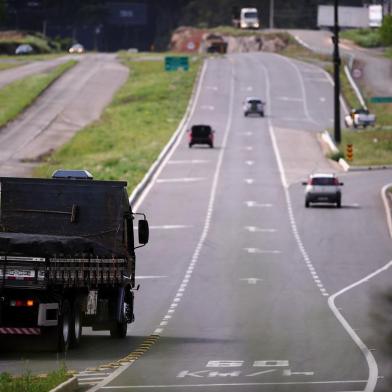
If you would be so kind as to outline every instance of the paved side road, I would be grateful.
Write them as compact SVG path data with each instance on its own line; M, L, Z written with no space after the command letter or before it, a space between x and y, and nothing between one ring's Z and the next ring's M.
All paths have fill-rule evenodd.
M98 119L104 109L110 102L114 94L125 82L128 76L128 68L118 63L114 54L100 54L85 55L80 62L57 81L28 109L14 121L4 128L0 129L0 176L30 176L32 168L36 165L40 157L56 149L66 142L78 131L90 123Z
M367 49L361 48L346 40L341 40L340 45L340 50L342 55L353 55L362 64L363 78L362 82L369 89L372 94L379 96L392 96L392 61L384 57L379 49ZM289 33L298 38L313 51L321 53L332 53L332 47L331 32L320 30L289 30Z
M66 62L72 59L80 60L80 57L72 56L68 55L45 61L37 61L6 70L0 71L0 88L2 88L8 84L34 74L47 72L61 64Z

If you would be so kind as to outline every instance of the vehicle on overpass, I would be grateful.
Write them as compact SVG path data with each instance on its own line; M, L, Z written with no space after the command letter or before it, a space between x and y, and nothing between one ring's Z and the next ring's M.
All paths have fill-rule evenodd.
M126 188L127 183L120 181L95 181L87 171L63 171L56 171L51 179L1 177L0 183L0 335L39 335L49 340L52 347L60 351L66 351L69 347L78 345L82 335L82 326L90 326L94 330L109 330L112 337L121 339L126 336L128 323L134 322L135 258L135 248L147 244L149 235L148 223L144 215L133 213L129 204ZM138 234L139 246L135 246L133 227L133 221L138 216L143 217L138 222Z
M309 176L308 181L301 183L306 186L305 191L305 207L309 207L311 203L334 203L339 209L341 206L341 186L343 186L343 183L339 181L339 180L335 174L316 173Z
M245 29L260 29L260 22L257 8L244 8L234 7L232 12L233 16L232 23L233 21L233 26L238 28Z

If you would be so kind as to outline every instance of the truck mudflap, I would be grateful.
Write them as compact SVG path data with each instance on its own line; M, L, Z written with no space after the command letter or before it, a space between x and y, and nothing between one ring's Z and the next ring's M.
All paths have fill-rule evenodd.
M11 327L0 327L0 335L33 335L38 336L36 335L41 335L41 328L23 328L17 327L19 328Z

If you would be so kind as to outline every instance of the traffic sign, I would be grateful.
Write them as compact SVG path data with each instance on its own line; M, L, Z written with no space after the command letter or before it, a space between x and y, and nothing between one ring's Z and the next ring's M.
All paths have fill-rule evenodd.
M165 59L165 70L168 71L175 71L181 68L185 71L189 71L189 62L188 57L182 56L166 56Z
M378 96L374 97L371 97L370 100L371 103L392 103L392 96Z

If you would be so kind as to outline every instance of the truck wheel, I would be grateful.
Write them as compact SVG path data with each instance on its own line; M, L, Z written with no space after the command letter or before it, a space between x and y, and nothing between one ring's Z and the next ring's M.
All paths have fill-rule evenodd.
M112 338L116 338L121 339L126 337L127 333L127 324L126 320L121 321L123 322L116 322L110 329L110 335Z
M58 334L58 351L63 352L67 351L69 347L70 339L71 324L72 314L70 303L66 298L62 304L61 310L61 314L59 315Z
M121 322L115 321L113 325L110 329L110 334L112 338L125 338L127 334L127 323L126 312L127 308L126 307L128 306L124 301L123 306L123 311L122 318Z
M71 322L70 335L70 346L74 348L75 347L79 346L82 333L81 311L81 309L80 304L78 300L75 300L73 304L72 318Z

